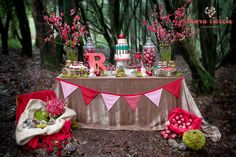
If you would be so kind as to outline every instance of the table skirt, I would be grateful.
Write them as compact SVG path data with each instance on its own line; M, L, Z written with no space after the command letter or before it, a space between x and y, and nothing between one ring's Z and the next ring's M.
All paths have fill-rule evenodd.
M89 105L85 105L81 92L79 88L67 97L68 107L76 111L79 122L83 128L118 130L163 130L168 120L168 115L171 110L177 107L180 107L194 114L199 117L203 117L202 116L189 91L184 79L183 78L181 85L179 98L177 98L167 91L163 89L159 106L158 107L146 97L142 96L135 111L132 111L126 101L121 96L109 111L103 101L101 94L97 95ZM146 78L119 78L101 77L81 79L63 79L59 77L60 79L89 88L105 92L109 92L119 94L132 94L144 92L155 89L159 87L175 81L180 78L165 77L167 78L148 77ZM220 139L221 135L217 127L210 125L203 120L202 130L205 132L206 136L210 137L214 142ZM60 82L59 80L53 88L56 94L59 98L63 98L63 94Z

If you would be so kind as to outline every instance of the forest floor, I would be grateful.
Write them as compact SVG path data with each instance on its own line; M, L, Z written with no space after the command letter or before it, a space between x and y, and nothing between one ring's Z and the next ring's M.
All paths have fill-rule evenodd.
M160 136L160 131L153 131L149 132L143 131L111 131L99 130L79 129L73 133L73 137L80 139L80 156L142 156L172 156L218 156L229 157L236 156L236 87L236 65L226 65L228 66L223 66L216 71L215 88L214 92L210 95L204 96L200 96L192 92L194 98L203 116L210 124L218 127L222 135L221 140L215 143L208 139L205 147L200 151L181 151L169 147L167 141ZM52 72L43 67L40 66L40 60L39 55L37 52L32 59L21 57L19 49L12 49L9 56L5 56L0 53L0 137L1 141L0 148L0 156L36 156L36 151L27 151L22 147L16 145L15 138L15 127L16 95L41 90L49 89L53 86L55 78L60 72L56 71ZM185 75L188 84L188 86L191 80L191 74L185 62L181 56L176 56L177 66Z

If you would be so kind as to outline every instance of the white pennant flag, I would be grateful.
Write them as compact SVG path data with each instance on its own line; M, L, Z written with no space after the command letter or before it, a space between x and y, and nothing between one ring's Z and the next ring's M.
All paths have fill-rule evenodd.
M158 108L159 106L159 105L161 97L162 91L164 89L160 88L162 89L155 90L155 91L144 94L147 98L149 98Z
M121 96L113 95L109 94L101 93L102 96L105 104L108 110L109 111L116 102L120 97Z
M64 97L64 100L66 98L79 87L62 81L60 81L63 93Z

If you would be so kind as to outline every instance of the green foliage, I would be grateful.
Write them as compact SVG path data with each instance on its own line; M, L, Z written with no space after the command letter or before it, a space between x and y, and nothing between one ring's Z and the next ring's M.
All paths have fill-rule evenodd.
M204 146L206 142L206 139L203 133L199 130L190 130L186 131L183 135L183 141L186 145L189 148L193 150L197 150L195 151L202 149Z
M20 44L19 40L18 40L14 38L10 38L9 40L8 38L8 46L11 48L21 48L21 44ZM2 43L0 39L0 47L2 47Z
M41 110L37 110L34 114L34 118L40 121L45 120L47 123L49 120L49 114L45 111Z
M77 51L79 51L75 48L76 49L69 48L64 49L66 50L67 59L71 60L72 61L77 61L78 59L78 55Z

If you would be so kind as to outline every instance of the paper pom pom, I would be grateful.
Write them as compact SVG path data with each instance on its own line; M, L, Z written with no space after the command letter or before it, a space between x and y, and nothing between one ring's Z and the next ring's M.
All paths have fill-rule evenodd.
M206 140L204 134L199 130L188 130L190 131L186 131L183 135L183 140L187 147L193 150L199 150L203 148L205 144Z

